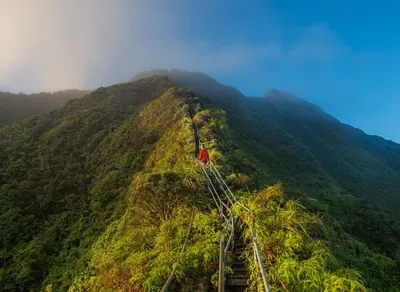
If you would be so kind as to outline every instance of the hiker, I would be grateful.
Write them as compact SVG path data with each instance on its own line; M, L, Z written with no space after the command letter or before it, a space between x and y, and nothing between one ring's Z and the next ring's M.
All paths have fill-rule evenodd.
M204 168L206 164L209 160L209 156L208 151L204 144L202 144L199 152L198 159L202 167Z

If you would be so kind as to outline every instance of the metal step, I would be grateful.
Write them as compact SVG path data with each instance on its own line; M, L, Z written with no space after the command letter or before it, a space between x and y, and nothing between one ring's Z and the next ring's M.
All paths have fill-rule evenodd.
M229 279L227 284L230 286L237 286L246 287L248 286L247 281L249 279L245 278L241 278L243 279Z
M244 255L245 249L246 251L247 242L242 235L242 231L238 229L235 229L234 236L234 245L232 249L231 258L232 259L231 264L232 272L227 276L226 287L226 292L243 292L248 290L248 284L249 276L248 271L246 267L246 259Z
M241 264L233 264L232 267L232 273L233 271L232 277L236 276L235 275L236 269L243 270L241 269L246 269L246 265L243 263L239 263Z
M237 249L244 249L245 248L245 244L243 243L239 243L235 242L234 249L234 250Z
M244 275L248 274L247 269L245 265L239 265L234 268L232 266L232 274L230 274L231 279L232 278L235 278L237 274L238 275Z

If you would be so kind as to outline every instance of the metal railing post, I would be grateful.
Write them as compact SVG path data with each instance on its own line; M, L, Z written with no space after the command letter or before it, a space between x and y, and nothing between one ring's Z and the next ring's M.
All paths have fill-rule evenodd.
M233 245L234 228L234 220L232 215L229 219L231 227L231 232L228 240L224 250L224 257L226 257L227 251L228 251L230 246Z
M260 252L257 241L256 233L255 228L255 219L254 212L252 212L252 236L254 247L254 249L257 261L263 281L264 287L266 292L270 292L271 291L269 286L264 267Z
M224 281L225 283L224 260L224 231L221 235L220 244L220 256L219 267L219 271L218 292L224 292L225 290L225 286Z
M192 217L189 226L188 231L186 236L185 241L183 245L177 260L176 263L176 264L171 273L167 281L164 285L161 291L164 292L166 292L175 275L177 268L178 264L179 264L186 246L189 238L192 226L195 216L195 212L193 211Z

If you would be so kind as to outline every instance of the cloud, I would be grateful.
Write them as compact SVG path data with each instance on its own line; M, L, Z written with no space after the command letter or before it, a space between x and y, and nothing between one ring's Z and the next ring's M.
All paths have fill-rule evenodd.
M116 1L102 0L73 0L65 1L43 0L0 0L2 8L0 12L0 89L8 88L14 91L26 91L53 90L67 88L91 88L127 80L133 73L152 68L177 68L202 71L211 73L253 68L264 62L289 63L312 61L328 61L332 59L340 47L334 34L326 26L316 26L299 30L297 38L285 42L267 38L256 44L242 41L222 41L200 36L190 38L187 30L191 28L190 17L185 16L183 1L173 0L168 7L165 1L157 0Z
M118 40L120 32L118 20L119 14L119 7L115 5L109 5L107 1L80 1L76 0L64 1L38 0L34 1L26 0L8 1L1 2L0 23L0 33L2 40L0 47L0 77L1 83L10 84L15 88L30 89L53 89L69 87L82 87L86 85L92 68L99 70L106 69L109 61L108 57L114 48L112 44Z
M322 24L316 24L316 25L302 29L302 33L299 33L299 38L292 44L288 47L285 57L289 62L316 61L330 61L334 59L338 56L346 52L347 50L346 46L340 43L335 32L329 28L329 26Z
M142 41L138 46L134 45L131 47L138 57L132 64L137 67L149 69L157 67L172 68L174 67L189 70L210 71L215 72L238 69L245 67L252 63L256 59L260 57L271 59L277 58L280 54L279 49L276 45L270 44L258 47L254 47L243 44L237 44L230 46L221 46L206 42L201 41L195 42L187 42L175 40L160 41L154 40L146 42Z

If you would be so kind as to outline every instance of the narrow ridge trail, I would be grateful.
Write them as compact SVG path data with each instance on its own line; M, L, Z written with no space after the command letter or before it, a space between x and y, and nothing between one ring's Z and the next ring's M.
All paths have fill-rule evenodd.
M234 242L232 254L232 260L231 265L232 269L232 273L228 275L226 287L225 291L232 292L239 292L248 291L248 284L249 276L247 268L247 264L244 256L244 252L247 244L243 239L242 230L236 227L234 234ZM237 220L236 225L237 226L241 225Z
M249 291L249 274L247 269L248 265L246 261L245 252L246 247L249 243L244 240L243 231L244 225L240 218L235 215L233 209L234 205L238 204L251 214L250 210L239 202L228 186L212 161L208 161L207 167L202 166L202 171L207 184L207 188L212 198L207 201L212 205L214 203L220 215L222 221L226 223L221 233L220 244L220 254L218 276L218 292L245 292ZM264 283L265 291L270 292L270 290L261 258L255 233L254 223L253 221L252 232L252 242L254 245L255 256L258 251L257 261ZM194 152L196 161L198 149L201 144L199 133L196 125L193 119L193 113L189 111L190 118L192 121L193 136L195 141L195 147ZM174 268L169 278L163 287L162 292L167 291L168 287L175 275L176 268ZM183 252L190 233L191 225L190 225L187 236L176 264L179 264L180 259ZM231 268L231 272L227 274L225 267L226 262Z

